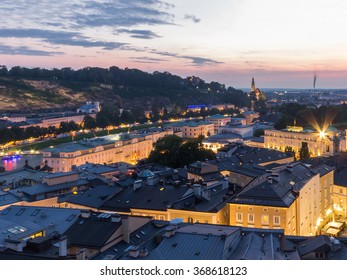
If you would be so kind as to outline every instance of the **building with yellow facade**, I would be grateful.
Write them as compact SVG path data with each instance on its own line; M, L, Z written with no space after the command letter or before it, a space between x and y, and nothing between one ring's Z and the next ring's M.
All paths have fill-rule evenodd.
M303 142L307 142L311 157L322 156L332 156L340 152L338 135L339 131L335 127L330 127L325 131L316 131L307 129L303 129L303 127L293 126L289 126L285 129L281 130L265 130L264 141L264 147L274 149L285 151L286 147L291 147L297 153L301 148Z
M332 196L333 168L327 166L323 166L318 169L311 169L300 163L296 163L272 169L267 175L259 177L253 181L240 192L235 198L231 200L229 205L230 219L229 224L239 226L260 228L283 229L287 235L300 235L305 236L318 234L326 222L333 219Z

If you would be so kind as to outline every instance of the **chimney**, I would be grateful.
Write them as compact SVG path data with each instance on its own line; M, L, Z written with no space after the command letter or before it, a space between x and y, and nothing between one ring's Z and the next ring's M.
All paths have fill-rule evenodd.
M140 188L141 188L142 184L142 180L136 180L135 182L134 180L133 189L134 191Z
M211 190L207 189L203 189L201 193L201 197L208 201L211 199Z
M286 170L290 172L291 173L293 173L294 169L293 171L294 168L293 165L289 164L287 165L286 166Z
M23 249L26 245L26 241L15 240L8 238L9 239L5 239L6 245L6 247L13 250L17 252L23 252Z
M177 180L173 182L173 184L175 187L179 187L181 185L181 181L179 180Z
M122 216L122 227L123 235L123 239L126 243L130 243L130 235L129 222L129 218L128 216L124 216L123 218Z
M61 236L59 240L59 257L63 257L63 258L67 257L67 236Z
M130 257L134 258L138 258L138 257L140 253L139 246L131 246L129 249L129 253Z
M193 187L194 195L198 197L200 197L202 192L202 188L200 184L194 184Z
M224 190L229 188L229 177L225 177L224 179L223 177L222 184L222 189Z
M139 251L139 256L142 257L146 257L149 253L149 251L146 247L142 246Z
M165 236L167 238L168 238L175 235L175 234L177 227L178 226L169 226L165 231L164 237Z
M146 181L147 185L152 186L154 185L154 177L148 177Z
M117 223L121 222L121 216L116 214L112 214L111 217L111 222Z
M278 184L279 180L279 174L273 174L271 175L273 182L277 182Z
M86 249L84 248L82 248L79 253L76 254L76 259L79 260L85 260L87 259L86 254Z
M82 210L81 213L81 218L85 218L88 219L90 217L91 213L89 210Z
M268 176L267 179L268 183L272 184L273 182L273 177L272 176Z
M341 247L340 241L337 239L333 237L330 237L331 247L331 251L334 252L338 251Z
M179 173L177 169L174 169L173 173L172 178L174 181L179 180Z

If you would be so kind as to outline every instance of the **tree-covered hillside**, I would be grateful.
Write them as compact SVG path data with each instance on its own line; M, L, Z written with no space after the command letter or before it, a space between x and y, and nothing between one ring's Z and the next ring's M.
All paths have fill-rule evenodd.
M188 104L207 104L230 103L240 106L249 106L249 99L245 93L217 82L208 83L195 76L184 78L165 72L148 73L137 69L122 69L115 66L108 68L88 67L77 70L69 68L56 69L28 68L16 66L8 70L6 66L0 66L0 111L30 111L42 109L61 108L74 108L88 100L99 101L106 104L113 104L121 108L130 109L137 106L150 110L170 107L175 110L185 109Z

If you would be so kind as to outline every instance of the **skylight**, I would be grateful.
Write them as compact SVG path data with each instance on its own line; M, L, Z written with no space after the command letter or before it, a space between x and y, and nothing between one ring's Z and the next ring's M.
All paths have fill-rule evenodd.
M26 232L28 229L22 226L14 226L14 227L7 229L7 231L13 234L14 234L18 235L17 234Z

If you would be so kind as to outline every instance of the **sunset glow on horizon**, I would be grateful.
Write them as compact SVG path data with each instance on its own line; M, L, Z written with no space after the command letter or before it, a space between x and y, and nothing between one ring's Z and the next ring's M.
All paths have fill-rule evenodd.
M312 88L314 72L318 73L316 88L347 88L347 36L347 2L340 0L325 1L321 0L298 1L252 0L221 0L217 1L169 0L165 1L153 0L104 0L76 1L62 0L54 3L48 0L35 1L31 0L3 0L0 12L0 64L10 67L17 65L28 67L60 68L64 67L81 68L88 66L109 67L113 65L123 68L137 68L147 72L166 71L183 76L192 75L200 76L207 81L218 81L237 88L249 87L251 77L254 76L258 87L305 88Z

